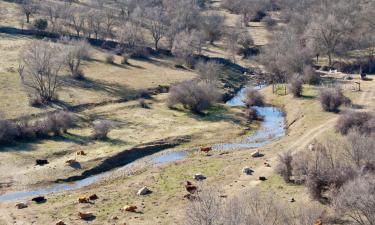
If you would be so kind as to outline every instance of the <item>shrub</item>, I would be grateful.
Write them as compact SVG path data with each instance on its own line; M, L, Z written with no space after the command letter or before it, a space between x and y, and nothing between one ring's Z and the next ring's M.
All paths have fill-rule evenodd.
M195 113L200 113L204 110L208 108L211 104L215 102L219 99L220 93L214 85L207 83L203 82L191 81L186 81L175 85L171 87L170 92L168 99L168 105L171 107L177 104L182 104L184 108L188 109Z
M359 112L349 111L340 116L337 122L335 127L337 131L344 135L346 135L351 129L355 129L359 131L360 133L365 134L369 134L373 132L375 132L375 125L374 121L375 117L372 113L364 112Z
M33 26L37 29L37 30L42 31L46 30L48 26L48 21L45 19L36 19L34 22Z
M246 111L246 115L249 121L251 121L259 119L259 115L256 109L249 107L251 108L247 108Z
M290 182L290 179L292 175L292 164L293 158L292 151L288 151L283 153L278 154L278 163L276 167L276 170L279 175L281 175L285 182Z
M108 134L110 131L112 127L112 126L111 122L105 120L101 120L94 123L93 129L93 133L92 135L93 139L98 139L102 140L107 138Z
M30 95L29 98L29 105L33 107L40 107L44 105L43 99L38 95Z
M290 81L289 88L294 97L301 97L302 95L303 87L303 83L302 79L298 77L295 77Z
M256 90L252 88L247 88L245 91L245 96L243 100L243 101L247 107L256 106L263 106L264 104L264 97Z
M215 62L204 62L200 61L196 64L195 69L196 69L200 79L209 83L211 83L217 81L220 76L222 69L222 65Z
M319 74L315 71L313 67L309 65L308 65L303 68L303 79L305 83L312 85L317 85L321 82L321 78Z
M326 111L331 112L338 112L339 108L342 104L348 104L351 100L344 96L341 89L337 88L325 88L321 90L319 94L319 99L323 109Z
M142 108L147 108L145 109L149 108L149 106L145 99L144 98L140 98L139 101L139 103Z
M131 58L140 59L145 59L149 58L150 54L149 50L147 48L143 47L135 47L132 51L130 55Z
M108 54L105 59L106 61L106 63L110 64L114 64L114 62L115 58L113 54Z
M17 127L15 123L1 118L2 117L0 114L0 143L7 143L11 142L17 137L18 133Z
M273 19L273 18L269 16L265 16L262 20L262 23L263 21L266 25L266 26L270 28L271 27L273 27L277 25L277 21Z
M129 64L129 58L130 58L129 54L124 54L122 55L121 64L127 64L125 65Z

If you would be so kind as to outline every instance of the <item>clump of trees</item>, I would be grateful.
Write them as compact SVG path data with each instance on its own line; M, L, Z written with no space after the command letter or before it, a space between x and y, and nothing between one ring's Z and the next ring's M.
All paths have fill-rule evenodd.
M319 96L319 100L323 109L328 112L338 112L341 105L345 104L347 105L351 103L350 99L345 96L340 88L324 88L320 90Z
M263 106L264 104L264 98L259 92L259 91L252 88L246 88L244 97L243 101L247 107L256 106Z
M277 170L286 182L293 182L299 184L305 184L313 198L326 203L333 204L340 212L351 216L353 224L370 224L371 219L370 212L374 213L373 208L364 210L365 206L361 203L370 203L368 207L373 203L375 191L372 185L370 189L367 188L375 182L374 170L375 166L375 148L375 139L366 134L362 134L355 130L352 130L347 137L343 138L328 139L320 143L315 143L313 149L295 153L287 152L280 155ZM362 196L369 200L359 201L358 196ZM358 185L358 189L353 186L354 184ZM364 182L359 185L359 181Z
M220 64L213 61L203 62L205 61L199 61L195 66L195 68L199 76L199 79L208 83L213 83L217 82L220 77L221 73L222 75L222 70L223 66Z
M76 79L82 79L84 78L84 74L82 68L81 70L82 61L89 58L89 44L84 40L73 40L65 38L63 38L60 42L64 44L63 48L65 52L63 53L65 66L69 69L70 72L72 77Z
M194 199L189 202L185 211L185 220L186 224L195 225L237 224L267 225L280 224L278 225L303 224L314 224L319 218L325 222L325 212L320 208L314 205L297 207L291 207L283 203L271 193L265 194L256 189L246 193L240 193L241 197L234 197L224 200L219 197L220 193L214 189L202 188L202 190L197 193Z
M221 95L216 86L210 83L195 81L185 81L172 86L169 93L168 102L169 107L173 107L177 104L181 104L185 109L188 109L195 113L199 114L213 104L219 100Z

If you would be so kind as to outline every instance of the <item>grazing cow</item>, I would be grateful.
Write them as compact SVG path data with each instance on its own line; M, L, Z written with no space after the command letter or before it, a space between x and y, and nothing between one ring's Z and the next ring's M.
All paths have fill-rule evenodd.
M62 221L60 219L60 221L55 224L57 225L67 225Z
M80 197L78 200L79 203L90 203L90 199L85 197Z
M24 203L18 203L15 205L17 209L23 209L29 207Z
M76 153L78 154L76 155L80 155L83 156L87 155L84 151L80 151Z
M322 219L319 219L315 221L314 225L323 225L322 221L320 220Z
M208 154L212 149L212 147L202 147L201 146L200 151L205 153Z
M131 212L136 212L137 208L137 206L131 205L126 205L123 209L124 211Z
M37 159L36 161L36 165L43 166L49 163L48 160L42 159Z
M88 220L93 218L95 216L90 212L79 212L78 214L81 219L84 220Z
M99 197L95 194L91 194L93 195L89 196L89 199L93 201L97 200L98 198Z
M271 166L268 162L264 162L264 165L267 167L271 167Z
M185 187L186 191L190 193L190 194L194 194L197 190L197 186L193 185L192 182L188 181L185 182Z
M35 197L31 200L37 203L38 204L46 202L46 198L43 196L39 196Z
M259 180L264 181L268 180L267 179L266 177L262 176L261 177L260 175Z
M68 160L65 162L65 163L69 165L72 165L78 163L76 160L72 159Z

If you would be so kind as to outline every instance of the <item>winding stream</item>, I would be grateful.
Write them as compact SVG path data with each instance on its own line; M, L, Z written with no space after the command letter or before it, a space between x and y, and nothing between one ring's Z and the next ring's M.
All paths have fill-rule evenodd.
M110 177L114 174L119 171L131 170L132 166L136 165L141 160L153 165L159 165L180 160L186 157L192 151L186 150L180 151L158 153L135 161L117 169L89 177L75 182L54 184L50 186L40 188L30 191L13 192L0 195L0 201L9 201L28 198L40 195L44 195L57 192L80 189L81 188L98 182L106 178ZM274 107L254 107L257 111L259 115L263 117L263 120L259 129L252 135L244 138L238 142L217 144L213 146L213 150L232 150L246 148L259 148L279 139L285 135L284 124L284 116L282 111ZM242 99L245 92L245 87L238 92L236 96L227 102L226 104L232 106L244 106ZM265 86L258 86L255 88L260 89Z

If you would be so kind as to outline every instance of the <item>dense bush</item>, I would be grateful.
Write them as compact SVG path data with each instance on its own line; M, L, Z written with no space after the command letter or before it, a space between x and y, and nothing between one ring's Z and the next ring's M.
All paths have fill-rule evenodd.
M374 113L349 111L340 116L337 122L335 127L337 131L344 135L346 135L351 129L355 129L362 133L363 134L369 134L373 132L375 132L375 117Z
M264 97L256 90L252 88L247 88L245 91L245 96L243 100L243 101L247 107L256 106L263 106L264 104Z
M325 88L321 90L319 94L319 99L323 109L326 111L331 112L337 112L339 111L339 107L343 104L348 104L350 103L350 99L349 99L343 94L341 89L337 88Z
M112 126L111 122L105 120L101 120L94 123L93 129L93 133L92 135L93 139L97 139L102 140L107 138L108 134L110 131L112 127Z
M68 129L74 127L76 124L73 114L63 111L58 112L49 114L43 118L38 119L34 120L20 120L15 122L6 120L0 118L0 143L7 143L11 142L15 140L22 140L34 138L42 138L51 135L59 135L63 133L66 133Z
M262 19L262 23L263 21L267 26L268 27L270 28L275 26L277 25L277 21L271 17L270 16L266 16Z
M175 85L171 87L168 99L168 105L171 107L177 104L182 104L184 108L188 109L195 113L200 113L204 110L208 108L213 103L218 101L220 94L217 88L213 85L205 82L190 81L186 81Z
M33 26L37 29L37 30L42 31L46 30L48 26L48 21L45 19L36 19L34 22Z
M295 97L300 97L302 96L303 86L303 81L299 76L298 78L297 76L293 78L290 82L289 87L290 91L293 95Z
M196 64L195 68L201 80L210 83L217 81L220 76L222 72L222 65L215 62L206 62L200 61Z

